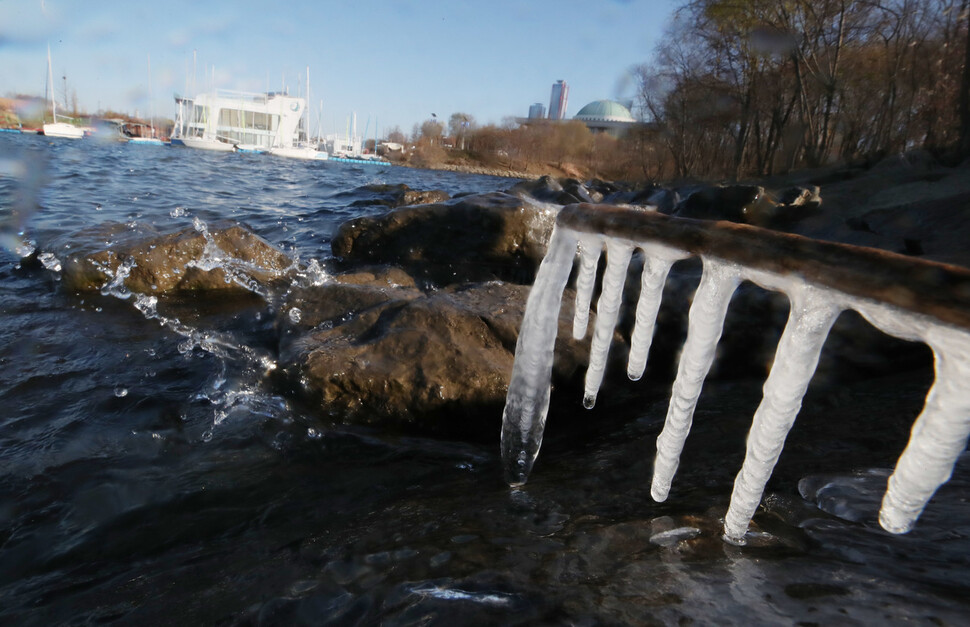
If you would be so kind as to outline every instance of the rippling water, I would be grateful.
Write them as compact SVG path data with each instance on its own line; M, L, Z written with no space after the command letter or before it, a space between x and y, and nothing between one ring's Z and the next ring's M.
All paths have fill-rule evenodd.
M350 206L371 183L405 183L416 189L443 189L453 194L507 189L509 180L411 169L312 163L177 149L0 136L0 204L6 247L0 254L0 620L6 623L289 624L668 624L691 620L704 624L964 622L970 595L970 514L966 458L908 537L890 537L874 524L885 473L901 450L932 375L925 370L810 392L756 521L766 541L741 550L719 541L719 526L743 452L745 430L760 396L760 380L707 386L669 502L655 505L648 496L654 442L664 417L667 389L642 385L631 398L590 412L588 421L558 430L552 415L544 449L529 485L511 493L501 481L497 442L467 443L397 436L327 424L274 389L260 365L273 358L272 313L260 298L215 303L167 302L151 310L111 294L73 295L60 288L57 269L23 266L13 243L19 236L44 250L70 233L108 221L163 227L237 219L305 264L328 265L330 238L343 220L383 208ZM880 431L851 428L862 416L879 416Z

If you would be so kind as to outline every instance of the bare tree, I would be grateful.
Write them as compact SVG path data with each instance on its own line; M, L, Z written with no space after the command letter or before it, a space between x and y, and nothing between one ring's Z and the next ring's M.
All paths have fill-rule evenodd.
M475 120L473 116L466 113L458 112L451 115L448 125L449 135L455 139L455 144L457 148L464 150L468 133L475 129Z

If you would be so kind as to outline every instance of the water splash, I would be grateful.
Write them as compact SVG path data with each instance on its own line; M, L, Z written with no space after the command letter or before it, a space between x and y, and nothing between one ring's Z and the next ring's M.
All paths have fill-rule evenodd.
M253 274L262 270L258 265L237 258L221 249L210 232L207 224L196 215L193 219L193 226L203 236L205 243L202 254L197 258L186 263L186 267L194 267L207 272L217 270L224 272L226 284L233 283L270 301L272 297L267 288L254 278Z
M503 418L502 457L506 481L516 487L526 482L541 444L548 409L551 370L563 290L578 252L577 299L573 333L578 338L584 337L599 251L606 247L608 258L587 376L584 405L591 406L599 387L632 248L646 256L627 372L634 380L642 374L666 276L673 261L698 254L705 268L689 313L688 334L681 356L663 431L659 434L651 494L656 501L666 500L705 378L712 364L731 296L743 280L789 296L790 314L749 433L745 461L737 477L724 527L725 541L744 545L748 526L797 415L829 331L840 312L851 308L888 335L925 342L935 354L936 378L888 485L879 516L881 527L895 534L909 531L938 487L948 480L970 432L970 270L743 226L690 221L602 206L572 205L561 212L531 292L519 335Z
M125 300L131 297L132 293L125 284L125 281L137 264L133 257L127 257L116 267L112 269L106 265L102 265L101 268L109 278L109 281L101 288L100 293L104 296L113 296Z
M48 252L44 252L39 254L37 258L46 269L55 273L60 273L62 269L62 265L60 261L53 253Z

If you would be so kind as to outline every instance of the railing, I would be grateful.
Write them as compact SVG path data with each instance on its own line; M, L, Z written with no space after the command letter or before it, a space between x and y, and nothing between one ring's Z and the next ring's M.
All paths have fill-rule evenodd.
M748 436L746 457L737 478L724 525L724 539L740 545L800 408L831 326L842 310L853 309L886 334L926 343L933 350L936 376L907 444L890 479L879 515L880 526L894 534L909 531L936 489L946 481L970 434L970 270L871 249L814 240L740 224L689 220L611 206L580 204L563 208L529 297L519 336L503 420L502 451L506 479L513 485L526 482L540 447L549 403L551 369L561 298L579 250L573 337L585 337L599 257L605 247L606 260L586 376L584 405L592 408L602 380L631 256L636 248L643 252L644 264L628 363L628 376L636 381L643 373L666 277L675 261L699 255L704 269L689 312L688 331L672 390L665 425L658 438L651 494L656 501L666 500L703 384L712 364L730 299L743 280L787 295L792 306Z

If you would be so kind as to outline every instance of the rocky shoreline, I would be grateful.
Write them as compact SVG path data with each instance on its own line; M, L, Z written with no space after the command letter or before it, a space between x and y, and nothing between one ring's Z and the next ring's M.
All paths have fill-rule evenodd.
M516 183L505 192L449 198L445 192L373 185L367 203L389 207L383 215L347 221L332 240L333 275L311 274L242 225L216 225L170 233L128 233L109 248L99 247L113 226L70 235L71 253L66 255L61 241L43 247L63 259L63 287L72 292L118 290L144 298L212 299L227 291L262 295L275 315L274 333L278 351L277 386L317 410L323 419L467 438L493 438L497 435L525 301L560 207L579 202L605 204L699 220L726 220L827 240L875 248L970 267L970 179L967 165L946 169L922 154L896 156L867 169L831 169L751 184L630 184L545 177ZM789 304L762 290L743 288L735 299L712 377L725 380L765 370ZM840 321L830 339L842 357L839 364L822 362L820 378L858 377L908 366L927 367L925 351L882 336L859 319ZM687 305L698 278L698 264L684 263L669 276L647 380L669 382L685 329ZM588 358L588 342L570 340L571 304L561 311L553 387L578 391L553 397L571 412L580 412L578 386ZM622 313L613 358L623 359L632 314L628 306ZM607 369L607 385L624 390L622 368Z

